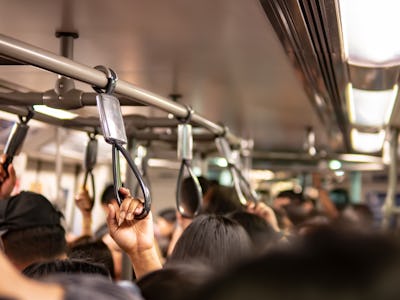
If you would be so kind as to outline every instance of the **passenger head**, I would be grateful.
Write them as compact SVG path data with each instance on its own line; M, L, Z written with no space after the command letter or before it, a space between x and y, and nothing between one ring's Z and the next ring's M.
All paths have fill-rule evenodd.
M51 275L41 280L50 283L60 284L64 291L64 299L68 300L83 299L110 300L143 300L139 290L135 284L131 282L127 285L125 281L124 284L115 284L103 276L91 274L64 274L60 273L58 274Z
M23 270L23 274L31 278L35 278L37 279L49 276L49 275L61 273L76 274L95 274L104 276L110 279L110 274L104 265L86 261L74 259L66 259L62 260L57 260L35 263L30 265Z
M276 245L281 237L281 235L276 232L270 224L266 222L263 218L255 214L242 211L238 211L230 214L227 216L241 224L248 234L257 252L261 253L272 247Z
M251 242L249 237L241 225L235 221L226 217L209 215L200 215L194 219L192 223L185 229L178 241L166 265L171 265L177 262L189 262L194 260L201 261L209 266L217 269L226 267L239 261L246 258L251 252Z
M157 221L157 227L161 236L168 236L172 235L176 222L177 218L176 217L176 209L174 208L167 208L158 212Z
M181 204L184 208L184 210L191 213L195 212L198 206L197 187L195 182L192 177L188 176L189 177L184 178L182 182L180 193L181 193ZM200 186L202 190L202 194L204 197L205 192L202 188L207 189L208 187L207 181L204 177L200 180L198 177L200 185Z
M163 257L167 257L168 250L173 233L176 228L177 220L177 210L174 208L167 208L158 212L156 220L155 232L155 236Z
M114 186L113 184L109 184L111 185L107 185L103 192L101 196L101 203L103 207L103 208L107 208L107 205L110 204L113 199L115 199Z
M142 293L143 297L147 300L157 300L161 299L166 300L181 300L192 299L197 290L215 273L212 270L203 264L197 263L186 264L176 264L173 266L167 267L150 273L141 278L137 283Z
M59 258L65 256L66 248L65 232L61 224L62 214L54 208L52 204L42 195L31 192L22 192L17 195L5 200L0 201L0 225L1 239L5 253L16 267L21 270L31 263L35 262Z
M276 209L282 209L282 208L291 204L296 205L300 205L304 200L302 194L298 193L293 190L284 190L286 191L281 191L275 198L273 202L273 207Z
M272 252L263 257L239 267L204 287L195 299L226 300L252 299L257 300L266 299L295 300L324 299L350 299L354 300L371 299L397 299L400 292L398 281L400 266L399 246L393 241L381 236L371 236L354 233L348 234L338 233L330 229L324 229L309 236L295 247L277 252Z
M221 186L214 186L210 191L207 196L207 203L204 209L205 213L218 215L222 215L242 209L240 202L235 190L231 187Z
M114 265L113 260L112 254L110 250L104 242L100 240L96 240L98 241L83 242L79 244L76 244L69 249L68 257L71 259L78 259L84 261L103 265L108 271L111 277L111 278L115 279Z

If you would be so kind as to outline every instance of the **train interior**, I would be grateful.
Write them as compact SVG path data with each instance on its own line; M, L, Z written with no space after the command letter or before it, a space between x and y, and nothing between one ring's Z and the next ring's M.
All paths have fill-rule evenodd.
M363 17L354 22L356 12L362 1L299 1L239 1L217 0L189 1L180 0L168 1L46 0L36 1L20 0L15 1L1 1L0 20L1 32L0 45L0 144L5 147L13 126L33 108L34 112L22 150L13 160L18 176L17 190L32 190L42 193L63 209L69 229L78 233L81 223L72 198L83 181L85 148L89 133L96 134L99 145L96 165L94 169L97 198L104 186L112 181L111 160L111 146L102 139L94 97L96 93L89 82L55 72L30 57L22 58L4 47L11 38L90 67L102 65L112 69L119 78L184 108L189 106L194 112L227 129L240 140L232 146L240 161L246 177L260 197L268 203L280 191L294 188L301 191L312 185L311 173L322 173L324 185L329 189L340 187L348 190L352 203L369 203L379 223L382 218L382 206L386 198L395 207L396 187L388 183L395 181L400 104L398 100L399 48L392 50L386 45L381 53L376 45L391 41L391 31L369 28L368 21L373 13L365 3ZM175 205L175 191L180 161L177 156L177 126L183 120L167 109L118 92L128 138L133 145L131 153L139 164L145 161L155 210ZM215 133L194 122L194 140L192 165L195 173L228 185L232 184L227 161L216 149ZM390 30L396 27L395 15L382 20ZM70 113L65 117L54 111L42 111L44 105ZM75 103L73 97L86 98L88 105ZM97 200L95 210L97 215L102 215Z

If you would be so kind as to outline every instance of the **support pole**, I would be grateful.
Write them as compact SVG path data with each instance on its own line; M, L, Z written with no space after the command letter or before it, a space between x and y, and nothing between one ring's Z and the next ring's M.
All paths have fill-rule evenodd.
M102 88L106 87L108 81L106 75L102 72L90 67L58 55L7 36L0 34L0 54L4 56L18 60L58 74L66 76ZM137 87L123 80L118 80L115 88L115 92L124 96L135 99L147 105L152 106L173 114L177 117L183 118L187 116L187 107L181 104L174 102L167 98L158 95ZM216 135L220 135L225 133L225 128L195 113L191 117L194 124L199 125L209 130ZM235 145L240 145L240 138L227 131L226 137L230 144Z
M395 205L397 178L397 166L398 162L397 155L398 145L399 129L392 129L390 137L390 163L388 173L388 187L387 194L383 208L383 221L382 225L384 229L389 229L391 216L392 216L395 209Z

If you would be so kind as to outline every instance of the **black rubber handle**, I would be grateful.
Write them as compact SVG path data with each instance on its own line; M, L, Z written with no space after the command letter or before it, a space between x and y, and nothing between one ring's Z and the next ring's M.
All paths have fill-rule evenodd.
M118 189L122 186L120 174L119 153L117 152L121 152L128 163L129 167L133 172L143 193L144 200L142 213L138 215L135 215L135 219L142 219L146 217L150 211L151 207L151 198L149 190L143 179L141 174L139 170L134 162L130 156L128 151L121 145L117 143L112 143L113 152L112 150L113 156L112 154L113 170L114 188L115 196L120 206L122 202L121 196Z
M196 216L200 213L202 206L203 196L201 186L199 181L197 177L191 168L189 160L183 159L181 165L178 177L176 193L176 203L177 209L182 216L186 218L192 218ZM181 189L183 180L183 176L185 168L186 168L189 174L195 185L197 201L197 205L196 209L192 215L187 214L184 209L182 205L182 196Z

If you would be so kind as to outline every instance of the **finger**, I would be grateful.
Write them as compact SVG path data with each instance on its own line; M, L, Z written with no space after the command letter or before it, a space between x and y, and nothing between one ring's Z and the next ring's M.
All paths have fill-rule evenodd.
M6 179L6 175L7 175L5 170L4 169L2 164L0 164L0 182L2 182Z
M108 227L109 227L110 233L114 232L118 227L118 225L116 217L116 211L114 205L110 203L109 205L108 203L108 212L107 219L106 219Z
M134 219L134 215L136 211L136 209L141 202L137 199L132 199L132 200L127 211L126 218L126 220L130 220L130 221Z
M118 223L120 227L122 223L123 223L127 215L129 208L131 204L134 199L130 197L128 198L124 198L124 199L120 207L120 213L118 219Z
M120 193L123 198L130 197L131 197L131 195L129 189L122 187L120 187L119 190Z
M249 212L253 212L254 210L255 204L252 202L248 204L247 207L247 211Z
M139 215L143 213L144 207L144 203L142 202L138 202L138 204L134 212L134 215Z
M118 220L119 219L120 209L118 203L115 199L112 199L110 204L113 206L115 213L115 220Z
M3 164L6 160L6 156L7 158L6 154L2 154L0 158L0 163Z

